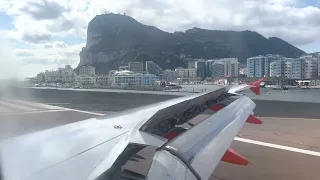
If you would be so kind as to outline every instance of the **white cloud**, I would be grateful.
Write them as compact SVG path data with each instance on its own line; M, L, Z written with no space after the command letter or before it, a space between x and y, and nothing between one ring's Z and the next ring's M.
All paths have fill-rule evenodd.
M79 53L81 49L85 44L84 43L72 46L68 46L63 42L56 41L51 44L53 48L47 49L40 44L33 45L27 49L17 49L11 48L15 45L9 40L1 39L0 44L0 79L11 78L11 77L18 78L30 77L34 76L38 73L47 70L54 70L67 64L69 64L74 68L76 67L79 61Z
M43 67L51 67L68 62L76 64L79 62L79 53L84 44L75 45L71 46L61 40L70 36L74 36L85 41L88 22L96 15L106 12L121 13L125 13L148 25L153 25L163 30L171 32L185 30L195 27L210 29L231 30L254 30L266 36L276 36L296 45L302 45L312 43L319 42L320 32L320 11L319 7L307 6L306 1L298 0L235 0L231 1L221 0L123 0L41 0L2 0L0 3L0 11L4 12L11 16L13 20L13 24L15 28L11 31L4 31L3 33L13 46L19 45L23 45L21 52L17 54L14 47L11 51L17 61L23 61L33 65L37 63Z
M255 30L266 36L277 36L297 45L308 43L308 42L318 40L319 34L320 22L319 18L320 12L320 8L311 6L301 7L302 0L234 0L233 2L222 0L201 0L197 1L191 0L119 0L115 1L111 0L85 0L79 1L73 0L69 1L65 0L56 1L42 0L31 0L27 1L11 0L11 6L5 11L14 17L14 23L17 33L20 34L19 39L31 32L36 32L40 34L45 34L50 32L52 36L62 36L75 35L85 39L88 22L96 15L104 12L125 13L132 16L141 22L149 25L153 25L167 31L172 32L179 30L184 30L197 26L201 28L229 30ZM301 33L297 37L297 33L292 31L293 29ZM8 7L7 3L3 3L2 7ZM234 7L229 5L234 3ZM25 25L28 21L28 26ZM306 31L309 34L305 35Z

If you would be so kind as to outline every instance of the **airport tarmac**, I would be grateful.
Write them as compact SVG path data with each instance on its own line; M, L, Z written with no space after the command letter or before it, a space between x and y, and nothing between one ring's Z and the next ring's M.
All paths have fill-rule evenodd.
M215 170L211 179L220 180L232 180L281 179L302 180L300 179L316 180L320 179L320 172L318 168L320 165L320 132L318 129L320 126L320 119L293 118L277 117L260 117L263 122L263 125L248 124L247 122L235 139L231 147L237 151L249 160L249 165L242 166L221 162ZM15 100L7 98L0 98L0 139L3 139L67 124L103 115L101 112L92 112L81 110L72 109L63 107L63 103L55 102L58 104L51 105L19 100ZM205 118L208 114L198 115L196 121ZM140 155L150 155L150 151L146 150Z

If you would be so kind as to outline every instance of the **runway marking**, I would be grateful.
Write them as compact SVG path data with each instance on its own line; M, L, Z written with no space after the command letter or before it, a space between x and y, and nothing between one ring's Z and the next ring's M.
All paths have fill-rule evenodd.
M252 144L263 146L279 149L283 150L287 150L288 151L300 153L309 155L318 156L320 157L320 152L313 151L302 149L286 146L280 145L269 143L258 141L242 138L236 137L235 136L234 140L247 143Z
M92 112L88 111L74 109L62 107L60 106L55 106L43 104L40 103L28 102L20 100L16 100L9 98L5 98L1 97L0 99L3 98L3 99L7 99L14 102L14 101L25 104L28 104L44 108L46 108L54 110L60 110L64 111L64 110L68 111L72 111L84 113L95 115L102 116L106 114ZM61 102L60 104L62 104Z
M72 103L47 103L45 104L52 105L68 105Z
M260 117L258 118L272 119L281 119L296 120L309 120L316 121L320 121L320 119L310 118L294 118L280 117Z
M0 101L0 105L8 106L14 108L26 111L35 111L38 110L30 107L28 107L19 105L10 103L8 102Z
M59 112L64 111L68 111L70 110L60 109L55 109L57 110L53 110L37 111L30 111L26 112L14 113L0 113L0 116L17 115L30 114L44 113L51 112Z
M74 109L68 108L59 107L62 108L65 110L73 111L78 112L90 114L95 115L102 116L106 114L92 112L88 111Z
M60 108L60 107L48 105L47 104L37 103L29 101L18 100L5 97L1 97L0 99L8 100L8 101L20 103L25 105L29 105L31 106L43 108L48 109L55 109Z

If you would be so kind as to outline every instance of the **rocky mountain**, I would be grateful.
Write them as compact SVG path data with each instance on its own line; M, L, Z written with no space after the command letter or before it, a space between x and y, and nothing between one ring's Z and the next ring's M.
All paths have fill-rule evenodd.
M158 64L164 69L173 69L179 66L185 66L187 58L212 58L237 57L241 63L245 63L247 58L258 55L273 54L278 54L294 58L306 53L301 50L281 39L276 37L267 38L256 32L250 31L229 31L209 30L197 28L193 28L183 32L168 33L153 26L148 26L140 23L131 17L124 15L110 13L96 16L89 23L87 35L87 43L80 53L80 62L78 67L85 65L92 65L96 67L96 71L100 74L105 74L110 70L115 69L132 61L153 61Z

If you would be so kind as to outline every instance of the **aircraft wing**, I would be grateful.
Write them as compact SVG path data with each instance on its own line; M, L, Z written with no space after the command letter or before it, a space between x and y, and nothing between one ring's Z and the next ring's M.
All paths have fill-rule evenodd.
M217 163L220 158L221 153L227 149L232 140L254 108L254 104L248 97L242 97L228 105L223 109L212 117L205 120L206 127L201 123L190 129L184 129L176 135L178 135L176 140L172 141L168 136L174 130L178 129L178 126L188 123L192 118L203 112L221 101L229 98L230 95L225 87L212 92L200 93L189 96L182 97L106 116L99 117L29 134L4 140L0 145L0 180L13 180L28 179L32 180L45 179L49 180L57 179L61 180L80 179L88 180L101 179L120 179L124 174L122 167L135 156L137 152L148 146L162 147L167 143L181 150L183 152L194 152L195 148L202 148L208 151L203 151L193 154L194 160L192 166L197 167L202 159L206 156L212 156ZM183 144L186 137L190 137L196 135L189 143ZM207 174L217 165L212 163L212 167L207 169ZM197 169L199 174L203 174L200 169ZM150 177L153 177L151 167ZM216 149L211 152L206 152L213 149Z

